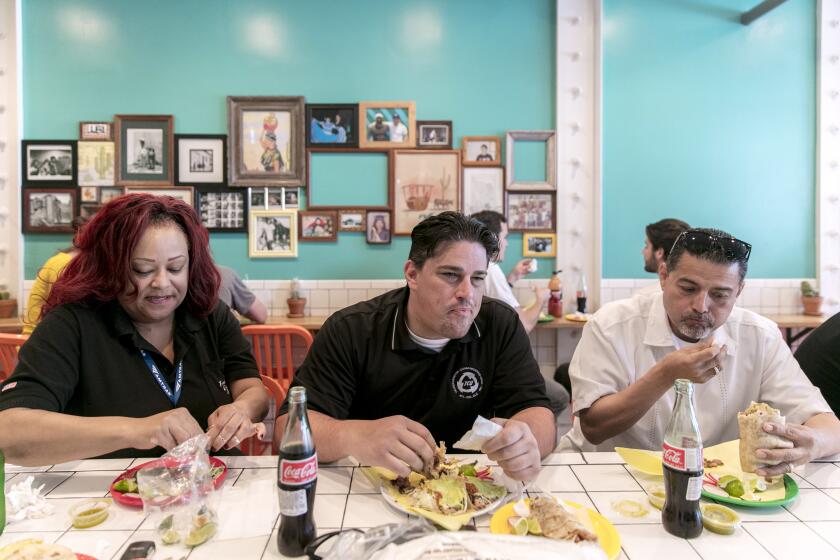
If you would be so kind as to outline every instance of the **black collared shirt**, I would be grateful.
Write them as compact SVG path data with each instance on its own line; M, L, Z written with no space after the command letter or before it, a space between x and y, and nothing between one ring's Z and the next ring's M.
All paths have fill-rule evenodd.
M46 316L20 350L19 363L0 391L0 410L22 407L89 417L105 416L146 417L175 408L156 381L139 352L141 348L149 353L170 385L174 387L175 365L182 360L184 370L182 394L176 406L186 408L205 430L208 417L219 406L232 402L229 388L235 380L260 377L255 362L238 323L226 305L220 303L208 317L200 318L187 313L182 305L177 311L174 339L174 365L140 335L121 306L114 302L97 307L81 304L70 304L59 307ZM160 456L164 451L159 448L151 450L124 449L108 457Z
M394 415L403 415L426 426L436 440L444 440L449 447L470 428L477 415L508 418L529 407L549 407L543 379L531 350L528 337L515 310L498 301L486 297L473 324L463 338L451 340L439 354L417 345L410 337L405 321L408 288L402 288L347 308L332 315L320 330L306 359L296 373L293 385L306 386L308 405L312 409L338 419L377 419ZM285 402L279 413L287 411Z

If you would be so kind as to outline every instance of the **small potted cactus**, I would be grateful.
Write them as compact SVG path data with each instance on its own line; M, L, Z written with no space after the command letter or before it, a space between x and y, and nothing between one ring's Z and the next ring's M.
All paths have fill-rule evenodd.
M17 299L12 298L4 285L0 285L0 318L10 318L15 316L17 311Z
M823 300L818 291L814 289L809 281L801 281L801 299L804 309L804 315L821 316L822 314L820 310Z
M290 296L287 300L289 311L286 317L293 318L300 318L305 316L304 309L307 299L300 296L300 283L298 279L294 278L291 283L291 289Z

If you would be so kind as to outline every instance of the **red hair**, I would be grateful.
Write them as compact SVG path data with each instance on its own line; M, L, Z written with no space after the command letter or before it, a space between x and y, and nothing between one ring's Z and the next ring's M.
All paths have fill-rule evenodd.
M194 209L185 202L169 196L158 196L147 194L128 194L111 200L78 232L75 243L79 253L66 267L53 286L42 310L42 317L62 304L82 302L98 305L114 301L131 286L135 295L138 287L131 281L131 258L140 239L148 227L172 223L181 229L187 238L189 262L189 282L187 294L183 303L192 314L206 317L216 306L220 277L209 251L209 235Z

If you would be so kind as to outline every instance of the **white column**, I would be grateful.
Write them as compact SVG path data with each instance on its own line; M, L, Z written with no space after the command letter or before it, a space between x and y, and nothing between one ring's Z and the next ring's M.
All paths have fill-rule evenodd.
M816 162L816 213L817 275L818 287L824 298L823 311L827 315L840 311L840 3L836 0L824 0L820 3L818 17L818 86L817 90L818 156Z
M5 285L13 297L17 297L19 306L23 305L23 247L20 223L21 210L19 165L20 159L20 142L22 126L20 63L21 59L20 10L19 0L0 0L0 284Z

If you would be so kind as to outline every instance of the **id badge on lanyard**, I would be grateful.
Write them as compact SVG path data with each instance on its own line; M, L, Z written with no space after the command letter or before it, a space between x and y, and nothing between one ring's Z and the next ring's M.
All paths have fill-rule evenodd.
M174 406L177 406L182 391L183 375L183 359L179 361L176 367L176 376L174 389L170 387L151 357L144 349L139 350L148 368L158 384Z

